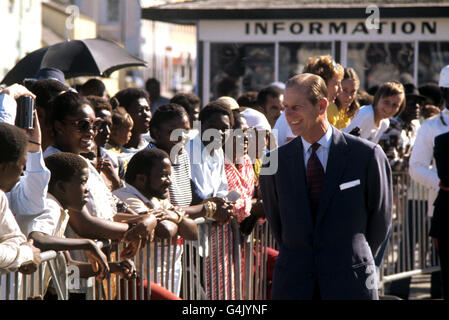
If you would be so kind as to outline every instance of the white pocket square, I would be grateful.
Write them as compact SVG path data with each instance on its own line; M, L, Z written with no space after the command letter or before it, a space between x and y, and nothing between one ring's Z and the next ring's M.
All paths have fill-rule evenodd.
M360 185L360 179L356 179L358 180L355 180L341 184L340 186L340 190L344 190L355 186Z

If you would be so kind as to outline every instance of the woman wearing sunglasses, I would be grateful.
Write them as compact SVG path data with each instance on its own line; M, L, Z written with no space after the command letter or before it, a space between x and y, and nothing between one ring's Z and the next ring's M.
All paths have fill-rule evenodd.
M130 215L128 220L123 219L123 215L117 215L117 206L111 192L93 165L86 159L89 171L87 186L89 190L88 202L81 212L71 212L68 233L73 237L79 236L96 239L101 238L119 240L124 238L133 244L126 253L131 256L135 254L141 243L142 239L149 239L150 235L156 224L154 216L141 216L137 217ZM70 152L78 155L91 152L94 137L103 122L97 119L89 101L74 92L67 92L60 95L53 100L53 111L51 116L54 132L54 144L46 149L44 156L60 152ZM126 223L119 223L113 221L122 221Z

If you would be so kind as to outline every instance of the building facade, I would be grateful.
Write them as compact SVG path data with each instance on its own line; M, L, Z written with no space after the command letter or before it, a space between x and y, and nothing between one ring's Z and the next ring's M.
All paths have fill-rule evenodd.
M28 53L40 48L41 44L41 0L17 0L15 1L0 1L0 26L3 31L2 36L2 44L3 50L0 51L0 79L3 79L9 70L13 68L16 63Z
M265 0L240 2L234 1L203 0L189 3L171 4L143 9L143 18L186 24L195 24L198 30L198 83L198 92L205 102L223 95L235 96L242 92L258 90L274 81L284 82L294 75L302 72L303 67L310 56L328 54L344 66L353 67L361 79L361 88L366 90L385 81L396 80L421 84L438 81L439 73L442 66L449 64L449 1L370 1L371 6L362 1L334 0L320 1L298 0Z

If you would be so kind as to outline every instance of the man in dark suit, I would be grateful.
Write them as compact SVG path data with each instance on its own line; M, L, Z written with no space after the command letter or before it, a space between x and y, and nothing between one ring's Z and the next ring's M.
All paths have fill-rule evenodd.
M443 296L444 300L449 300L449 232L448 234L449 226L449 132L440 135L435 138L434 151L435 164L436 164L438 176L440 180L440 189L434 204L434 212L431 224L430 236L436 239L437 243L438 252L440 260L442 285Z
M305 73L291 78L286 84L284 102L287 121L293 132L297 137L289 143L271 152L266 158L279 163L277 173L261 172L260 180L265 211L273 233L280 247L273 277L272 299L378 299L376 271L373 258L386 237L392 214L392 182L391 171L387 158L380 147L370 142L341 132L330 125L327 120L326 110L328 105L326 84L320 76ZM271 163L266 168L272 167Z

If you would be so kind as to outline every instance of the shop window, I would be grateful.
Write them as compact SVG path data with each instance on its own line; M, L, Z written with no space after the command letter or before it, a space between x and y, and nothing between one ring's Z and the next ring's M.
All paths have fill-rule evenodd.
M292 77L298 74L301 74L305 65L310 57L320 55L331 55L332 50L332 46L331 42L303 42L305 43L297 42L292 43L279 43L279 81L285 82Z
M419 52L418 75L418 84L421 85L430 82L438 83L439 79L439 75L441 70L444 66L449 65L449 42L419 42Z
M258 91L269 84L274 81L274 44L251 44L229 43L211 43L210 57L211 61L210 70L210 94L211 100L216 99L221 96L230 96L237 98L241 93L251 91Z
M120 16L120 1L118 0L108 0L107 3L107 21L110 22L119 22Z
M414 83L414 44L405 42L389 43L367 43L348 43L347 56L347 66L355 69L360 79L361 88L367 90L380 85L385 82L394 80L406 83Z

